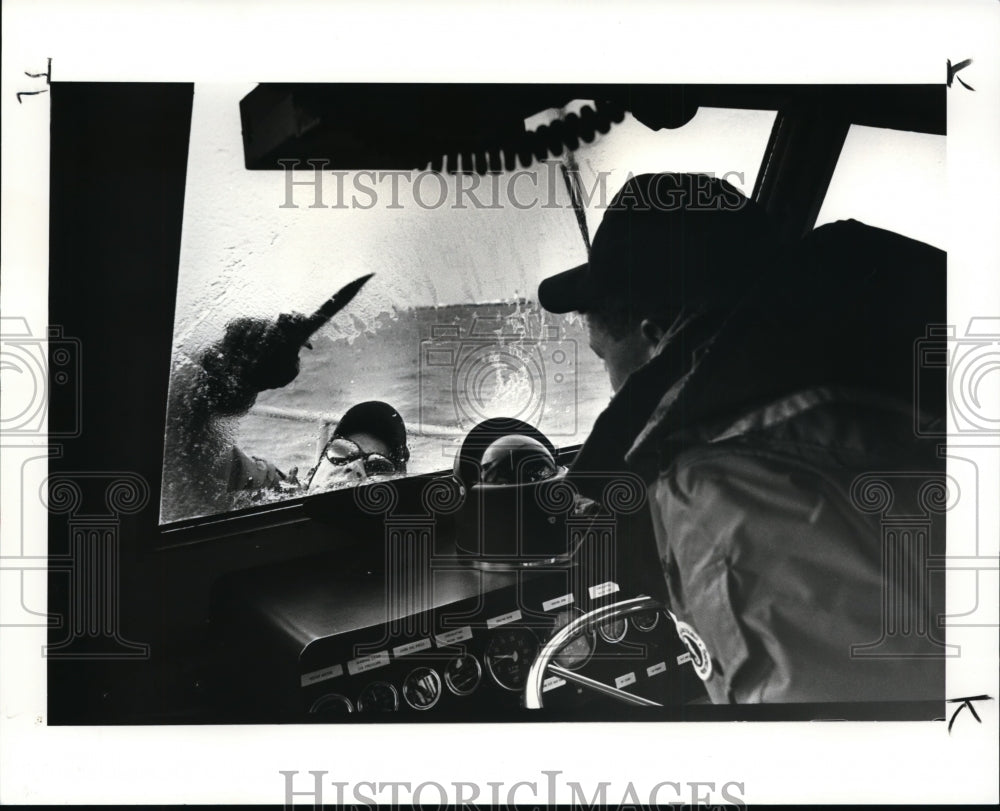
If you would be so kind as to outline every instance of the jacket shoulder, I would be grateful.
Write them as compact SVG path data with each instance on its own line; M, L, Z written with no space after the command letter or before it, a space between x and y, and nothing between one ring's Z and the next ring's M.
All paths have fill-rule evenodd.
M696 629L717 661L708 688L715 701L781 701L927 699L943 696L943 660L856 660L851 650L879 638L883 628L884 515L872 510L858 484L880 471L880 456L836 448L837 428L824 435L814 419L803 425L786 421L683 451L661 472L650 493L661 557L677 614ZM942 478L944 472L916 453L905 475L896 480L896 508L917 515L921 483ZM943 547L943 515L926 522L932 546ZM925 620L934 600L927 594L908 608ZM917 639L906 644L919 646L934 643ZM886 458L900 458L887 447ZM833 416L813 414L820 422Z

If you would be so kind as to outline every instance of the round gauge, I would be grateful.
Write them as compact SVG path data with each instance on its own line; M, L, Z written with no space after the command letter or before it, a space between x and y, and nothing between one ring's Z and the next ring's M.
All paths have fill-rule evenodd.
M631 618L632 625L639 631L646 632L653 630L658 624L660 617L659 611L651 610L634 613Z
M457 695L463 696L471 694L479 684L482 673L481 667L475 656L468 654L455 657L446 664L444 674L445 682L450 690Z
M627 630L627 621L625 617L618 617L618 618L607 620L599 625L597 629L598 634L606 641L610 643L616 643L621 641L626 636Z
M410 707L419 710L428 710L436 704L442 693L442 684L440 676L434 669L427 667L418 667L411 671L402 684L402 690L403 698Z
M323 716L331 716L344 714L353 712L354 708L350 700L340 694L328 693L318 698L312 705L308 711L312 714L317 714Z
M596 646L596 636L593 630L588 630L563 647L555 657L555 662L568 669L575 669L584 665L590 658ZM556 617L555 633L556 633L584 613L578 608L572 607L559 613Z
M516 692L523 689L531 666L538 652L538 641L530 630L522 628L508 628L499 630L493 635L485 654L487 668L494 680L503 688Z
M399 701L397 690L393 685L383 681L378 681L366 686L357 700L357 707L360 712L394 711L398 709Z

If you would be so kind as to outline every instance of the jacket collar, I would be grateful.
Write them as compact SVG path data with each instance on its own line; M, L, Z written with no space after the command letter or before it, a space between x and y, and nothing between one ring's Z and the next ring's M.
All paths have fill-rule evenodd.
M887 396L914 408L913 351L930 324L943 323L946 292L943 251L850 220L818 228L785 260L764 275L730 316L695 319L665 336L652 359L632 375L598 419L572 468L578 472L634 470L648 480L659 472L661 457L716 433L748 413L799 392L818 387L864 391ZM928 387L926 411L930 416L944 414L944 388Z
M573 463L570 476L586 496L593 482L602 482L602 475L612 476L622 470L632 470L647 478L656 474L657 470L625 458L637 441L637 436L645 435L648 425L669 409L669 397L690 375L718 329L719 319L703 315L689 318L670 330L659 343L651 360L630 376L595 422L594 427Z

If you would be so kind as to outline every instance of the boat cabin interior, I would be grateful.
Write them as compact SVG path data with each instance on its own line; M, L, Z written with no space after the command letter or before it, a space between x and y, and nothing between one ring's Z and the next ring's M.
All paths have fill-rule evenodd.
M828 267L852 262L852 248L809 237L826 223L853 219L867 227L867 245L934 286L945 322L944 241L935 225L944 182L945 86L688 85L271 84L221 89L210 85L53 82L51 86L50 433L62 450L48 459L49 604L48 699L51 724L373 723L938 717L935 703L713 706L699 674L705 652L673 620L642 479L626 471L595 475L589 493L575 492L564 476L612 393L600 361L590 353L579 319L547 316L536 304L537 280L583 261L607 200L631 172L707 171L724 176L767 211L784 241L800 242ZM219 340L232 319L311 311L339 287L374 272L348 306L318 331L294 385L271 389L230 426L245 461L292 484L263 496L250 490L215 505L181 496L202 481L170 437L183 412L181 361ZM406 424L409 457L389 475L322 491L303 486L347 408L370 399L391 403ZM931 411L943 407L944 379L923 368L920 393ZM495 473L491 454L507 448L517 470ZM911 381L915 369L905 356L890 373ZM858 324L884 317L858 301ZM367 473L386 455L360 449Z

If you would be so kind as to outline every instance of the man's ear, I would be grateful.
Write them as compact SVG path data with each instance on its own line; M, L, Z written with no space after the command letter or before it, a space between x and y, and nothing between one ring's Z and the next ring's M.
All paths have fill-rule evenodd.
M640 325L640 330L643 338L655 347L659 344L665 333L665 331L661 326L651 319L643 319Z

